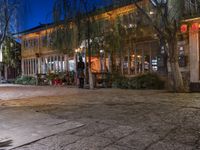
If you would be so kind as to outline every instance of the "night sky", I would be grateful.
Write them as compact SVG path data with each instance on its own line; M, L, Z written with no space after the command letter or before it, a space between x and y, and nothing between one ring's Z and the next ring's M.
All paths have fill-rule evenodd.
M21 11L20 15L21 17L20 26L20 30L24 30L37 26L41 23L47 23L52 22L52 10L54 2L54 0L22 0L23 2L21 6Z
M22 4L20 10L20 26L19 30L23 31L24 30L32 28L39 25L41 23L49 23L53 21L52 16L52 10L54 3L57 0L21 0ZM94 4L98 7L101 7L105 5L105 3L106 3L112 0L88 0L90 4L96 3Z

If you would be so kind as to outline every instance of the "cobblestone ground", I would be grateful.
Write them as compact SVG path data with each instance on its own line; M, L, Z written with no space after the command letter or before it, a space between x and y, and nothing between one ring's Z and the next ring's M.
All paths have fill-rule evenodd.
M53 87L0 87L0 93L4 93L4 96L0 96L2 100L0 103L0 108L9 111L10 109L21 110L31 110L38 113L47 114L58 119L65 119L71 121L75 121L84 124L83 126L40 139L27 145L13 149L16 150L195 150L200 149L200 94L196 93L184 94L175 94L162 91L139 91L112 89L82 90L73 88ZM20 93L19 99L11 100ZM29 95L25 94L27 93L32 93Z

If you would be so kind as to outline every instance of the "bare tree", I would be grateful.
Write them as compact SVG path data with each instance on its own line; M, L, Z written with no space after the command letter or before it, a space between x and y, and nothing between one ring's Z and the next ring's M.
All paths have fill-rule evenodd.
M2 45L3 41L4 41L6 36L14 30L13 24L15 24L16 14L17 9L19 5L19 3L15 0L11 1L7 0L0 0L0 45Z
M17 0L0 0L0 49L2 53L7 54L8 54L7 52L8 48L5 48L5 45L8 45L8 40L6 39L11 39L12 37L12 33L16 32L17 14L19 3ZM7 57L6 61L0 64L0 83L1 81L1 75L3 68L4 67L5 67L5 71L7 71L7 68L8 62L11 62L13 58L9 57ZM6 56L4 55L3 55L1 56ZM4 49L3 47L4 44Z

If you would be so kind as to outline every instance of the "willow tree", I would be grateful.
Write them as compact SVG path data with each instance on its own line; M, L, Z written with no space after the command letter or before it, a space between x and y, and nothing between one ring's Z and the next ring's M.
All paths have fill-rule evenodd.
M95 20L93 14L90 12L94 12L97 10L98 4L98 3L92 1L86 0L57 0L54 6L54 13L55 27L55 31L56 35L54 35L55 39L54 40L55 46L59 49L69 49L69 46L72 45L74 46L70 46L74 49L78 48L83 41L87 44L85 44L87 50L88 58L88 63L87 67L89 72L89 77L90 89L94 88L93 80L91 70L91 62L92 48L95 44L96 39L94 35L96 35L96 31L94 29L94 24ZM63 30L70 31L72 31L71 34L68 32L63 32ZM63 46L62 42L65 42L64 47ZM65 38L68 39L68 38L71 40L64 40ZM69 25L70 23L71 21L71 25Z

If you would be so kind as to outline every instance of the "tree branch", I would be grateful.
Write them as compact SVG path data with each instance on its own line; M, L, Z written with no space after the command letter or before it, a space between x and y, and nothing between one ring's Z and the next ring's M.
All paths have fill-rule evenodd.
M144 14L144 15L150 22L150 23L158 33L160 37L163 33L153 21L149 15L137 4L139 3L134 1L134 3L138 10L143 14Z

